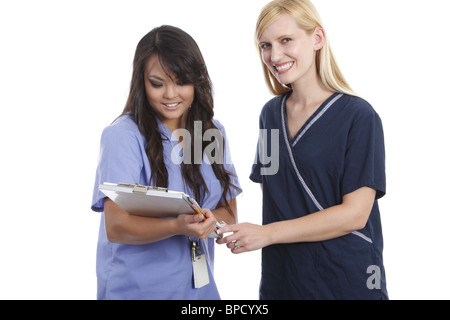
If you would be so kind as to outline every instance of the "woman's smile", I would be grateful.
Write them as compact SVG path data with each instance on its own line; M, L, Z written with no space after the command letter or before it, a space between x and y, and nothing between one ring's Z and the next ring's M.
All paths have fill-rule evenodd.
M293 67L294 63L295 62L291 62L293 61L285 63L279 64L275 64L273 65L276 72L279 75L286 73Z
M166 109L170 111L174 111L177 110L181 103L179 102L175 102L177 103L164 103L162 104Z

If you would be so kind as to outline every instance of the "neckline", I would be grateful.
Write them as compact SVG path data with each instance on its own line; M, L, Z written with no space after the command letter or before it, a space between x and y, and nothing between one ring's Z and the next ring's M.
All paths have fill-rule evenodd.
M155 117L158 125L159 130L162 135L162 139L165 140L172 140L173 134L173 132L162 122L158 116Z
M291 144L293 148L298 142L301 138L307 131L339 98L343 96L343 93L335 92L328 97L315 111L307 120L297 132L292 139L290 138L288 125L287 122L287 117L286 104L287 100L292 92L292 91L284 95L282 102L281 109L284 134L287 139Z

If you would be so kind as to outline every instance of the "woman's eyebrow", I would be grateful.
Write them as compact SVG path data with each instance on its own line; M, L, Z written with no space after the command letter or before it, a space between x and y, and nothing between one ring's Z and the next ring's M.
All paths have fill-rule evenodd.
M165 82L165 80L155 75L149 75L149 79L153 79L163 82Z
M279 36L274 40L278 41L281 40L285 38L290 38L294 37L294 34L284 34ZM265 39L261 39L258 43L258 44L267 43L271 43L271 41Z
M279 36L276 40L278 40L278 41L283 39L286 38L291 38L295 35L293 34L287 34Z

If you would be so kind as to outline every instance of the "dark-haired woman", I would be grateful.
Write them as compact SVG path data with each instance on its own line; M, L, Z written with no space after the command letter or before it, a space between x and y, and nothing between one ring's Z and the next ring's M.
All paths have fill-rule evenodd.
M236 197L240 192L239 183L230 159L224 127L214 118L211 82L201 53L195 41L185 31L169 26L162 26L154 29L141 39L136 49L129 97L122 115L102 132L100 155L93 196L92 210L102 212L97 253L98 299L220 299L213 276L214 242L208 235L215 229L217 220L232 224L236 222ZM203 222L201 215L181 215L176 218L164 219L141 217L130 215L98 190L98 185L105 182L151 185L187 193L199 201L207 217ZM200 253L205 256L207 263L201 267L195 266L191 258L192 243L199 243ZM214 139L202 139L207 132L216 134ZM211 153L210 141L216 141L217 150ZM203 275L194 280L194 268ZM218 162L217 155L223 156Z

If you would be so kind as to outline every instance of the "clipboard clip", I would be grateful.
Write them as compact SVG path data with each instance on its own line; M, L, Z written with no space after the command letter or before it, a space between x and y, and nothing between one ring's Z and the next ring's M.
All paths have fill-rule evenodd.
M148 190L160 191L164 192L168 192L168 189L166 188L150 186L145 186L138 183L134 184L129 184L119 183L118 186L123 187L133 188L133 193L144 194L146 194Z

